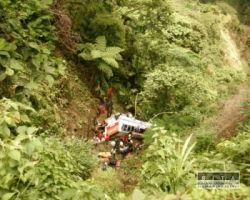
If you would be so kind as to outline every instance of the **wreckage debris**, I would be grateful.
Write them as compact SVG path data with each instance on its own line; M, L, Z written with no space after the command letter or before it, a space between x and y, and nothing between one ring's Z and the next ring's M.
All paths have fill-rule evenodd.
M112 116L113 108L113 104L112 100L113 90L110 85L107 91L107 97L101 98L100 103L97 110L97 114L94 120L95 133L96 133L93 139L96 146L103 143L109 143L111 147L112 147L110 151L106 152L101 152L97 155L104 163L102 167L104 170L109 166L116 167L120 166L121 160L117 158L120 157L123 159L130 153L136 150L140 150L143 146L142 144L138 143L134 143L133 139L137 140L143 139L143 134L146 129L151 127L150 123L135 119L131 113L124 114L118 113Z
M117 114L111 116L103 121L96 129L97 132L94 138L94 141L96 145L101 143L108 142L112 148L110 152L100 152L98 155L104 163L102 168L106 170L106 166L118 167L121 163L121 160L117 159L118 154L123 159L130 153L136 150L140 150L143 146L142 144L138 143L134 143L133 138L138 140L143 138L143 134L146 129L151 127L151 124L134 118L131 114Z

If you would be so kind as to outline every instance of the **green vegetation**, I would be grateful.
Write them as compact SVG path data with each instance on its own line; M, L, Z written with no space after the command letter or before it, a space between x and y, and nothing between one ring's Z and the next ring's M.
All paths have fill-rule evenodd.
M202 170L207 171L230 170L228 171L240 170L242 174L242 181L248 185L249 177L247 170L249 170L248 158L244 157L245 153L249 153L249 149L246 144L249 140L245 140L246 132L241 133L230 141L227 140L217 144L215 150L211 151L204 150L198 153L194 153L193 149L197 143L191 143L191 135L183 142L175 133L171 133L161 128L152 129L153 133L153 141L147 150L144 163L142 166L141 175L143 180L140 185L141 190L144 192L145 196L150 196L150 199L163 199L168 197L184 199L188 198L195 199L209 199L234 198L244 199L248 197L250 192L248 187L242 184L241 189L227 191L219 190L210 191L206 190L195 189L196 180L195 175L197 171ZM169 195L169 193L176 194L174 195ZM239 146L244 148L242 150Z
M242 109L244 114L234 132L229 138L220 138L215 125L210 117L215 115L225 97L237 90L237 84L243 84L247 77L244 68L245 62L236 46L245 43L243 56L249 55L249 39L245 27L240 24L231 5L239 12L238 17L245 25L249 25L249 4L246 0L236 1L213 1L185 0L181 1L167 0L64 0L28 0L24 1L0 0L0 7L0 199L5 200L48 199L108 199L138 199L247 199L250 195L250 161L249 157L250 149L249 99L245 98ZM106 94L108 85L112 85L114 89L115 103L127 110L136 113L139 118L152 122L155 126L145 133L145 147L142 152L135 153L123 161L120 169L101 171L91 143L82 138L72 135L79 126L86 132L78 135L87 136L91 130L91 121L83 121L94 116L96 99ZM196 171L212 171L232 171L239 170L241 174L241 188L234 190L196 190ZM65 28L65 34L73 35L71 39L73 50L70 55L65 55L62 35ZM234 40L238 35L240 39Z
M83 196L91 197L96 190L94 185L83 182L83 180L87 179L95 165L95 160L90 151L90 146L84 142L77 139L72 139L62 138L53 135L60 135L63 131L57 123L53 111L53 94L49 94L52 89L56 78L64 73L65 64L61 58L55 56L55 45L56 39L53 33L55 27L51 24L52 16L49 9L52 2L48 1L42 2L31 0L24 2L13 2L8 0L0 1L1 16L0 37L0 66L1 74L0 127L0 146L1 150L0 159L0 195L3 200L14 199L69 199L75 196L80 198Z
M182 141L174 134L168 135L167 131L160 129L153 129L154 132L153 137L153 141L147 150L146 160L142 166L142 188L152 188L158 189L164 192L176 193L178 191L182 190L190 185L190 181L192 176L192 173L187 173L191 171L194 161L193 159L189 159L190 155L195 143L190 146L188 146L190 142L191 136L185 141L185 144L181 145ZM165 176L165 179L161 178Z
M170 112L178 112L182 111L191 107L191 108L196 107L196 112L199 112L198 108L205 104L209 104L212 100L216 99L217 94L209 88L208 84L204 82L204 78L199 78L198 73L196 76L191 74L180 68L180 69L173 67L169 67L165 65L159 65L150 73L147 76L141 96L141 111L142 115L147 115L151 116L154 114L159 113L163 111ZM160 101L163 97L164 101Z
M225 2L231 5L236 8L237 12L238 10L240 20L242 20L242 22L249 25L250 21L249 22L250 18L249 19L250 15L250 4L248 0L199 0L203 3L212 3L221 2Z
M96 64L99 71L103 73L107 78L109 78L113 76L113 68L119 68L119 64L118 64L117 60L122 60L122 58L120 54L119 54L122 50L121 48L117 47L107 47L107 42L105 36L100 36L96 38L96 42L95 44L87 43L82 45L82 52L78 55L82 58L87 61L96 60Z

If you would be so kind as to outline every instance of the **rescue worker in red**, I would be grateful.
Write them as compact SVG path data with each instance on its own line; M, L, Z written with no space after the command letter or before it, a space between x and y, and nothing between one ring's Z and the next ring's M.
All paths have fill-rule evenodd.
M110 135L107 134L105 137L105 141L109 141L110 139Z
M101 141L103 137L103 133L101 132L100 131L97 135L97 138Z
M110 85L107 91L107 93L108 99L112 99L113 91L112 85L111 87Z
M120 139L125 143L129 142L128 141L128 134L126 134L122 136L121 137Z
M98 107L98 113L97 113L99 117L101 114L105 114L107 112L105 102L103 99L101 99Z
M94 140L95 144L98 144L104 141L104 139L103 132L100 131L95 135Z

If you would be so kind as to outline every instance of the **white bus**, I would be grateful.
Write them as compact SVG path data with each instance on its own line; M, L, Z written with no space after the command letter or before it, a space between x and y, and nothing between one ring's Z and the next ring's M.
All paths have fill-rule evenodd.
M138 120L131 116L124 114L119 114L121 115L111 116L111 117L106 119L105 121L107 125L105 127L104 135L106 135L113 136L114 134L121 133L121 134L128 133L132 133L132 136L137 137L141 137L143 133L146 129L151 127L151 125L150 123Z

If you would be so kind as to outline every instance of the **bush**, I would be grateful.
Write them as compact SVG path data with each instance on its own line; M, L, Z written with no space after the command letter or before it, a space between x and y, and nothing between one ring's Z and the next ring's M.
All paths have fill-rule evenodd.
M183 141L177 138L176 134L170 134L163 129L156 128L152 129L153 133L153 140L152 144L148 147L145 158L145 162L142 166L141 177L142 175L141 187L146 190L147 189L154 189L165 192L169 193L175 193L178 191L182 191L189 187L194 179L194 174L192 174L192 170L193 164L195 160L191 156L191 152L195 144L190 145L191 135L183 144Z
M103 35L107 38L108 44L121 47L125 45L125 27L121 18L121 16L116 14L115 11L117 5L116 1L109 1L89 0L85 1L77 0L66 0L67 7L72 19L73 23L74 30L80 34L82 42L94 42L96 37Z
M122 189L122 184L119 176L116 170L112 169L113 168L108 168L108 169L104 171L100 169L99 169L95 172L93 174L92 178L94 183L100 187L103 188L106 193L112 195L118 196L119 193Z
M225 159L231 160L234 165L236 165L238 170L240 170L241 174L241 178L242 182L249 186L250 184L250 178L249 173L250 167L249 169L250 161L249 155L250 151L250 139L249 135L250 131L250 127L249 125L245 125L243 129L235 137L230 140L226 140L220 143L216 146L217 152L223 155L221 156Z
M90 146L81 140L68 138L63 140L55 137L37 137L35 133L39 132L43 136L42 131L38 128L31 125L30 115L36 116L35 110L24 104L4 98L0 100L0 177L0 196L6 199L57 199L64 196L69 190L73 190L72 196L90 192L92 190L90 186L88 191L80 189L85 181L90 175L95 165L95 160L90 150ZM78 190L82 190L80 194L76 194Z
M147 80L145 81L144 88L140 95L141 99L142 99L139 105L140 107L140 111L142 115L151 116L158 113L166 111L167 112L176 112L181 111L188 106L192 106L197 109L201 106L210 102L216 98L216 94L204 81L201 77L192 75L179 68L170 67L165 65L159 65L152 72L147 75Z
M216 143L216 137L215 133L211 131L207 128L201 128L196 131L196 141L195 152L197 152L197 153L206 151L209 152L215 149Z

